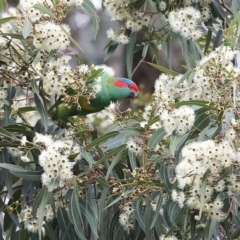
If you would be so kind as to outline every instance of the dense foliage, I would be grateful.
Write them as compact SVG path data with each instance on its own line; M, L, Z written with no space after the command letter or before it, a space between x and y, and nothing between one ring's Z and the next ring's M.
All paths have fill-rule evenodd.
M81 47L71 36L69 26L62 21L73 8L91 16L93 27L93 37L98 33L100 19L91 0L21 0L17 8L10 8L1 2L0 37L0 168L0 197L3 223L0 228L0 239L105 239L109 240L140 239L238 239L240 235L239 195L240 191L239 175L240 157L240 100L239 38L239 1L233 0L230 7L223 1L200 0L168 1L160 0L103 0L103 9L109 13L113 21L119 21L119 30L109 29L105 36L111 40L106 47L106 60L120 44L126 44L126 62L129 79L144 60L149 51L154 61L147 63L163 72L155 82L155 90L149 104L142 110L121 112L117 105L112 104L96 116L103 119L100 132L95 129L96 115L72 117L66 123L50 117L61 102L69 106L77 104L80 94L91 100L102 90L99 84L92 85L104 70L114 76L114 71L106 66L86 66L72 49L73 45L82 51ZM183 75L171 70L172 40L181 41L182 52L186 71ZM159 52L166 50L169 68L162 67L159 58ZM133 70L133 55L142 50L142 58ZM79 65L73 70L69 63L71 58L79 59ZM138 33L143 38L141 43L136 44Z

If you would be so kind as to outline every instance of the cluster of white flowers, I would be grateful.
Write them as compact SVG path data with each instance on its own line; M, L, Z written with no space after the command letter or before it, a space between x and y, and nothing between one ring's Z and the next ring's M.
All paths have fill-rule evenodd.
M75 144L72 140L68 139L54 140L52 136L48 135L44 135L37 133L32 143L44 145L44 148L39 156L39 163L43 168L44 172L41 177L42 183L48 187L50 191L51 190L53 182L59 186L63 185L66 180L71 180L73 176L72 169L76 162L78 160L81 158L80 147L79 145ZM73 155L76 154L73 162L69 162L69 156ZM56 187L54 184L54 188Z
M43 17L49 17L49 15L45 14L44 14L39 10L34 7L34 5L39 4L40 4L46 7L50 10L51 10L55 7L55 3L53 1L49 0L20 0L18 8L25 14L26 14L29 20L33 23L38 21ZM83 0L61 0L61 4L63 7L68 6L81 6L81 5L83 2Z
M24 222L24 226L29 232L33 232L34 233L38 232L39 220L38 222L39 214L39 209L38 209L35 217L33 217L32 212L32 207L29 206L27 207L21 211L20 216L21 220ZM52 221L54 217L54 213L50 204L48 204L45 206L44 213L45 218L46 216L46 221L50 222ZM42 232L44 233L45 231L44 226L43 228L45 222L43 220L42 227Z
M224 105L226 109L229 108L240 105L240 95L239 86L236 79L240 76L240 69L234 66L232 62L237 52L228 47L221 46L205 57L204 57L196 64L194 75L183 80L182 81L183 75L179 75L174 77L166 74L161 74L155 83L154 100L151 105L146 106L143 113L143 121L139 123L141 127L144 127L153 116L160 116L160 120L154 123L150 127L150 129L157 129L163 126L168 134L168 135L175 131L179 134L185 133L191 129L195 119L194 111L189 107L181 107L177 109L173 108L176 101L203 100L218 105L216 106ZM233 134L230 131L229 134Z
M237 176L233 173L226 174L223 178L223 173L226 172L229 167L237 163L239 164L239 157L240 153L234 149L230 142L227 140L217 143L212 140L208 140L201 142L193 142L185 146L182 150L182 160L176 167L176 179L178 182L179 189L184 190L186 186L191 189L187 192L181 191L172 191L172 199L178 202L180 207L183 207L185 203L191 209L200 209L200 200L203 177L208 170L209 172L206 179L206 186L204 198L204 205L202 211L206 213L207 217L216 219L220 221L226 217L224 213L221 211L223 204L222 200L216 194L224 190L228 190L233 193L239 193L240 189L240 185L237 180ZM217 182L215 181L222 176L221 180Z
M157 195L154 200L154 201L150 203L153 211L156 212L157 206L157 205L159 201L160 196L158 195ZM160 208L159 212L162 216L163 214L163 208L167 201L165 200L167 200L166 196L161 196L163 197L162 202L162 206Z
M167 134L167 136L172 134L174 130L176 133L180 135L184 134L189 131L192 127L194 123L195 119L195 115L194 110L190 107L186 106L182 106L178 108L173 110L174 111L169 112L166 110L164 110L160 117L163 123L164 128Z
M159 238L159 240L178 240L178 238L174 236L171 236L165 237L165 235L161 235Z
M43 82L43 89L47 94L51 95L55 95L55 94L59 96L66 90L66 87L74 82L74 78L72 76L72 72L71 68L69 64L69 59L70 61L71 57L72 56L64 55L57 59L53 59L47 63L47 68L46 66L43 70L40 65L39 63L35 68L39 75L42 76Z
M70 28L69 26L65 24L61 24L61 25L51 22L41 22L43 23L36 24L34 28L34 38L33 42L35 46L38 50L50 52L54 50L63 50L69 47L70 43L70 41L68 35L70 35Z
M132 229L134 226L133 217L134 209L132 203L128 202L130 203L128 203L121 209L122 213L119 216L119 222L121 226L122 226L124 230L128 231Z
M128 37L124 34L125 30L128 29L132 31L132 32L136 32L140 30L145 26L149 25L151 21L151 17L147 15L144 15L144 13L134 8L134 4L137 0L133 1L129 0L122 2L123 1L109 0L103 0L103 4L106 9L111 16L112 21L120 21L125 23L124 29L120 29L120 30L115 32L111 29L108 30L107 33L108 38L121 44L127 44L129 41Z
M63 55L59 58L53 56L49 58L49 52L66 50L70 44L69 36L70 34L70 27L65 24L60 24L58 20L49 16L49 15L38 9L41 5L46 8L58 17L64 17L71 6L78 6L82 4L83 0L64 0L54 3L50 0L39 0L35 1L21 0L16 8L9 8L6 13L3 13L2 17L15 17L18 19L1 24L0 29L3 33L19 33L26 31L27 18L29 21L27 28L29 32L28 44L32 43L35 48L27 48L21 40L7 36L2 34L0 38L0 44L3 46L0 50L1 59L7 64L2 64L0 67L4 69L0 74L1 87L8 87L8 71L9 73L21 72L14 82L12 77L11 80L12 85L24 84L27 79L43 79L43 89L48 95L62 94L66 86L74 81L71 74L71 69L69 63L70 57L66 55ZM24 72L21 70L22 66L28 64L28 72ZM29 60L32 54L36 56L33 62ZM61 12L57 10L60 6L62 10ZM9 41L11 41L11 45L8 45Z
M183 36L184 38L189 39L197 40L198 39L202 36L202 32L199 27L199 26L201 19L201 13L193 7L186 7L180 9L175 12L170 12L168 17L169 23L174 32L176 32Z
M136 155L140 155L143 151L143 149L140 143L136 140L131 138L131 139L128 140L126 144L126 148L127 148L129 152L132 152L136 154Z

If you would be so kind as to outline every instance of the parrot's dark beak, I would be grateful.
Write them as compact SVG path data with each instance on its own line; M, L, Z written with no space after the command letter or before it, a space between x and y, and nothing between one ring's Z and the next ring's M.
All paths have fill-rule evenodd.
M129 97L130 98L134 99L138 96L138 92L134 91L132 91Z

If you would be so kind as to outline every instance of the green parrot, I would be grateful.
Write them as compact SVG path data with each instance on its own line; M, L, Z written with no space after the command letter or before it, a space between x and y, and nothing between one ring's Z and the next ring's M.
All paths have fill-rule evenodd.
M81 107L79 111L76 104L72 105L69 109L66 104L62 103L57 107L52 117L53 120L57 120L61 119L67 120L68 117L73 116L78 116L85 115L97 112L102 110L106 107L110 105L111 102L115 102L129 98L136 98L139 90L137 85L133 81L126 78L114 78L106 73L102 73L100 76L101 90L100 92L96 94L96 98L89 101L85 97L81 96L79 97L78 101Z

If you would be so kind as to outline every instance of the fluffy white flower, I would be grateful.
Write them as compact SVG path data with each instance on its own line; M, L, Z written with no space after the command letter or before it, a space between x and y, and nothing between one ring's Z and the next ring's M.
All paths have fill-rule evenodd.
M141 154L143 151L142 147L134 140L133 139L129 139L126 144L127 145L126 147L129 151L134 153L137 154Z
M34 141L35 144L40 143L45 139L49 143L45 145L45 149L41 151L41 153L39 156L39 163L43 168L44 172L41 177L42 183L48 187L51 192L51 184L49 185L53 180L57 183L59 182L59 186L64 182L71 179L74 176L71 170L74 166L75 162L81 158L80 146L79 146L70 139L66 139L58 140L54 141L51 136L47 135L43 135L37 132ZM69 162L69 156L74 154L78 154L77 155L74 162Z
M22 137L20 143L21 141L21 146L25 146L27 141L27 140L26 136L24 136Z
M191 39L196 40L202 36L202 34L200 30L199 29L198 24L200 23L201 17L201 13L196 9L190 6L188 7L182 8L173 13L173 11L169 13L169 18L168 18L170 26L171 26L174 32L178 32L179 33L184 37L188 39L193 38Z

